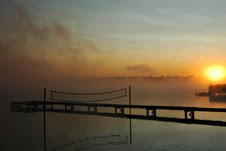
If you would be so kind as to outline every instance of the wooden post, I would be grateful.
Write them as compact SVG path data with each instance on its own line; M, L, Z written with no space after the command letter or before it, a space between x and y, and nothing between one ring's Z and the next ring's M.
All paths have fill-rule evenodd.
M115 107L115 114L117 114L117 107Z
M185 115L185 119L187 119L187 110L184 110Z
M44 122L43 120L44 126L43 124L44 128L44 151L46 151L46 88L44 88L44 100L43 107L43 111L44 115L43 113L44 119L43 117Z
M146 108L147 117L149 117L149 110L150 109Z
M33 110L36 111L37 111L37 105L35 103Z
M189 115L190 115L191 119L194 120L195 118L194 114L194 110L192 110Z
M129 86L129 105L130 109L129 107L130 121L130 144L132 144L132 127L131 114L131 86Z
M153 117L156 118L157 117L156 113L156 109L154 108L152 111Z
M19 103L18 108L19 112L21 109L21 105Z
M14 108L14 103L11 102L11 110L15 109Z
M124 107L121 107L121 114L124 114Z
M71 106L71 111L74 111L74 105Z

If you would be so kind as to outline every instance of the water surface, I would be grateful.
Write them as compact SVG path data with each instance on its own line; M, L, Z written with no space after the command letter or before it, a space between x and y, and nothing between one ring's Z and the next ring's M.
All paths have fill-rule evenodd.
M69 144L80 140L78 144L73 143L65 148L58 149L61 150L81 150L83 146L88 146L82 150L96 150L96 151L107 150L144 150L189 150L224 150L226 147L225 141L226 137L226 128L213 126L181 124L177 123L139 120L132 120L133 134L133 145L126 144L125 137L129 138L129 120L108 117L55 113L47 113L47 146L48 150L52 150L64 144ZM132 104L162 105L206 107L226 107L224 101L211 101L207 98L198 98L194 96L195 91L205 89L207 85L190 81L178 82L151 82L147 80L138 80L134 81L128 80L108 80L93 80L77 81L70 83L47 84L48 90L53 89L58 90L69 91L90 92L103 91L132 86ZM4 87L7 92L2 95L0 117L1 121L0 132L0 150L7 151L13 151L17 150L26 151L39 151L43 150L43 113L14 113L10 111L10 101L14 101L36 99L42 99L43 95L43 91L41 87L36 87L28 85L23 85L13 89L9 86ZM205 112L196 114L196 118L201 119L207 119L222 120L226 121L226 113L209 113ZM183 117L185 113L178 111L170 112L166 111L156 113L162 116ZM128 103L128 98L125 98L105 103ZM110 144L118 141L111 135L119 135L119 141L125 143ZM142 113L138 110L133 110L134 113ZM102 139L95 137L104 137ZM19 87L24 88L19 90Z

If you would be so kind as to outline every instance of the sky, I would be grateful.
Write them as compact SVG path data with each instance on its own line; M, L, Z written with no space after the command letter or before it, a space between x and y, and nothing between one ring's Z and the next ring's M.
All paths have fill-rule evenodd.
M135 0L35 0L0 0L0 62L1 80L8 79L32 79L49 78L58 76L60 77L125 76L144 76L151 75L158 76L162 75L167 76L177 75L181 76L192 75L199 76L205 68L216 63L225 66L226 56L226 1L222 0Z

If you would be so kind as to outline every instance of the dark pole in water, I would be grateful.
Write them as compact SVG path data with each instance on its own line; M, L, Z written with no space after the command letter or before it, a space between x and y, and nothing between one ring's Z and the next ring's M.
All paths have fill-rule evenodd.
M131 118L131 86L129 86L129 103L130 109L129 107L130 121L130 144L132 144L132 125L131 121L132 123Z
M44 128L44 151L46 151L46 88L44 88L44 98L43 111L44 115L43 113L44 119L43 117L43 122L44 126L43 124Z

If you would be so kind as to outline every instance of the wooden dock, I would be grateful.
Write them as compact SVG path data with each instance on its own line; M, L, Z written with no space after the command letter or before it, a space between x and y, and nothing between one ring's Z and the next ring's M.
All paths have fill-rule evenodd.
M153 120L169 122L173 122L191 124L200 124L207 125L222 126L226 126L226 121L203 120L195 118L195 112L226 112L226 108L211 108L195 107L173 106L164 106L142 105L138 105L116 104L111 104L89 103L83 103L69 102L61 101L63 102L55 101L47 101L44 106L44 101L23 101L21 102L11 102L11 108L12 112L24 112L28 113L37 112L43 112L45 106L45 111L50 112L70 113L100 116L104 116L120 118L127 118L147 120ZM161 110L167 110L184 111L184 118L168 117L159 117L157 112ZM125 111L132 109L139 109L144 110L146 114L128 114L130 113ZM107 111L103 111L103 109L107 109ZM77 108L82 108L82 110L80 109Z

